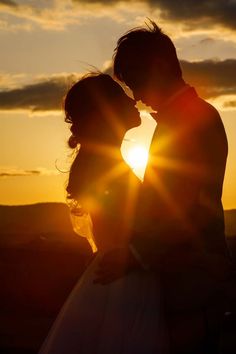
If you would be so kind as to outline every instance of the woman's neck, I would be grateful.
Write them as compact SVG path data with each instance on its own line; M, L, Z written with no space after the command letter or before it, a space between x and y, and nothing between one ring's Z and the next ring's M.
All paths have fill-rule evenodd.
M81 152L85 152L88 154L101 156L105 158L110 158L115 160L119 160L122 159L121 150L121 145L123 140L117 144L112 144L107 142L101 143L101 141L97 142L96 141L88 142L85 143L81 142L80 148Z

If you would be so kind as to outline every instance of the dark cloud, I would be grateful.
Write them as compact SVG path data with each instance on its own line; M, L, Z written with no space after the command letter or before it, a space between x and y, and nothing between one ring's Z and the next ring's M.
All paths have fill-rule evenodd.
M93 4L103 4L107 5L115 3L118 3L122 1L120 0L71 0L75 3ZM135 0L130 0L133 1ZM144 0L140 0L142 1Z
M141 2L149 4L153 9L157 8L162 11L162 16L168 20L172 20L183 21L183 24L188 24L194 28L198 29L200 19L201 20L207 20L207 22L217 23L232 29L236 29L236 4L235 0L179 0L181 1L173 0L140 0ZM101 0L74 0L75 3L94 4L99 4L108 5L120 2L119 1L109 0L111 1ZM135 0L130 1L135 3Z
M79 77L71 76L67 77L62 77L52 78L39 83L25 86L21 88L0 92L0 110L9 110L26 109L32 111L40 111L61 110L63 98L71 84L73 82ZM196 87L199 94L204 98L211 98L223 95L236 95L236 82L235 78L236 68L236 59L230 59L222 61L208 60L196 62L181 61L184 79L190 84ZM112 74L111 67L106 70L106 73Z
M236 108L236 100L234 101L227 101L223 104L224 108Z
M39 168L30 170L11 167L0 167L0 178L15 177L35 176L49 176L58 174L58 171L50 170L48 170L44 168Z
M16 7L19 5L15 2L10 0L0 0L0 6L3 5L5 5L11 7Z
M37 175L41 175L41 172L36 170L32 170L18 171L10 171L10 170L7 172L0 172L0 178L3 177L11 177L28 176Z
M219 23L229 28L236 29L236 2L233 0L183 0L179 1L167 0L147 0L153 6L158 6L162 10L163 14L166 18L180 21L195 22L196 24L195 28L198 29L199 20L206 20Z
M74 81L72 76L66 77L68 78L63 77L53 78L37 83L25 86L21 88L0 92L0 110L8 110L25 109L33 111L41 111L60 110L62 105L62 98L66 93L69 87L69 82Z
M205 98L217 97L217 96L229 94L236 94L236 82L235 78L236 68L236 59L228 59L223 61L209 60L195 62L181 61L182 71L183 69L183 75L186 81L193 85L197 87L199 93Z

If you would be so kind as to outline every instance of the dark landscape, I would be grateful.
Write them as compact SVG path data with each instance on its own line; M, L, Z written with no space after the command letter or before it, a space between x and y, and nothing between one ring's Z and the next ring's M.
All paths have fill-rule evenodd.
M0 206L0 281L1 285L0 292L0 353L7 354L17 354L21 353L32 354L37 352L60 308L74 285L79 278L92 254L89 246L85 238L80 237L73 232L67 206L61 203L44 203L35 205L19 206ZM225 214L227 241L235 261L236 259L236 210L226 210ZM236 331L235 319L228 322L224 332L222 354L235 353L232 347L235 343Z

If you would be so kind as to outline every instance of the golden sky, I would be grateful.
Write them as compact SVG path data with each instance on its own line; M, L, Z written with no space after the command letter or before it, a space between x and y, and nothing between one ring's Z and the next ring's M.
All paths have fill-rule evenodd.
M25 204L46 201L65 201L65 184L68 173L58 173L56 166L61 170L67 172L71 160L66 143L69 134L68 127L64 122L61 107L62 98L70 84L78 77L95 67L101 70L109 70L114 47L118 38L127 30L143 24L149 16L174 40L181 63L186 81L196 87L198 93L210 102L219 110L227 133L229 145L229 153L223 195L224 209L236 208L236 23L236 1L214 0L184 0L180 1L162 0L121 1L65 0L0 0L0 43L1 47L0 66L0 204ZM155 125L156 124L144 113L142 126L128 133L128 141L124 142L122 151L126 156L129 148L137 144L148 145Z

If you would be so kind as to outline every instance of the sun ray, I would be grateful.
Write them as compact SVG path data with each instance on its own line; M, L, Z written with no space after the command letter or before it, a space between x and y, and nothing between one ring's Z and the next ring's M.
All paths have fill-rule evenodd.
M128 150L127 154L127 158L126 158L128 163L133 170L138 173L140 170L143 174L146 167L148 159L148 150L142 145L135 145Z

